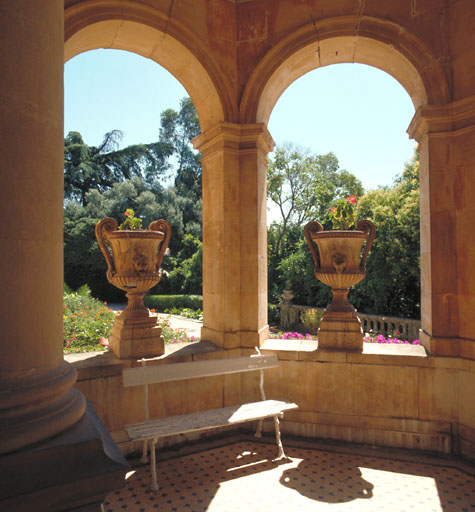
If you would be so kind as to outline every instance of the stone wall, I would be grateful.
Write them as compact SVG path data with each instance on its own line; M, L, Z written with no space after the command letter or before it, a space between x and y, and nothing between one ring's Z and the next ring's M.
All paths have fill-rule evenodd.
M266 371L265 384L267 398L286 399L299 404L299 410L286 413L281 430L288 435L338 440L381 446L440 452L475 459L475 415L471 395L475 385L475 362L456 358L429 357L422 346L395 346L365 345L363 354L340 352L317 351L314 341L267 340L260 349L264 352L278 353L280 368ZM110 353L67 356L80 375L76 386L89 400L124 454L139 453L141 446L129 443L123 425L144 420L144 389L122 388L121 368L141 363L117 360ZM176 382L150 386L151 417L155 418L192 412L259 399L258 375L244 374ZM242 355L240 350L225 351L205 342L169 347L165 356L148 361L148 365ZM161 440L161 445L181 443L202 437L204 433ZM264 430L272 431L272 421L264 425Z

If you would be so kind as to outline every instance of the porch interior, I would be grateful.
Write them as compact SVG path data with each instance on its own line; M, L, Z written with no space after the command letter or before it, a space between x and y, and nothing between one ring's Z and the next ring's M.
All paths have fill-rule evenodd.
M114 511L137 505L139 510L201 510L229 510L244 510L339 508L373 510L474 510L473 477L466 468L475 460L475 246L473 237L475 181L475 1L415 0L403 2L362 0L50 0L46 2L0 1L0 57L3 78L0 82L0 197L3 215L0 269L3 294L0 311L0 505L2 512L98 511L101 503ZM203 300L202 342L168 348L165 354L146 363L152 365L250 355L257 345L263 353L277 353L280 365L266 374L266 397L295 402L300 408L285 415L282 425L283 443L292 462L272 462L275 446L246 439L208 448L200 440L198 452L175 452L166 460L164 449L186 443L193 447L198 438L170 439L158 447L162 492L147 495L147 468L130 469L120 453L130 458L141 450L128 440L123 426L143 420L143 392L122 387L122 369L141 364L136 360L119 360L109 353L63 358L63 195L64 191L63 62L83 52L102 47L132 51L157 61L181 81L196 107L202 132L192 143L202 154ZM360 352L322 350L306 339L288 344L270 339L267 315L267 274L266 163L275 143L267 127L275 103L291 83L315 68L345 62L371 65L389 73L407 90L416 110L407 132L419 144L421 237L421 347L367 346ZM254 401L258 377L231 375L193 384L188 381L151 386L151 419ZM345 443L330 451L334 442Z
M157 472L160 488L157 492L150 490L150 466L133 459L130 471L126 474L124 487L109 494L103 504L103 512L195 511L225 512L230 511L260 512L271 509L275 511L301 510L374 511L455 511L469 512L475 508L475 474L473 466L456 459L439 455L416 454L406 450L397 450L297 438L285 438L286 459L276 460L276 446L271 436L256 441L250 433L220 435L213 440L158 452Z
M279 368L266 370L265 387L267 398L293 401L299 405L299 410L286 412L281 424L284 448L289 460L277 462L272 422L264 422L265 439L257 442L247 424L245 433L224 428L159 439L157 453L157 470L160 492L150 491L150 467L137 462L142 443L130 442L123 426L143 420L143 389L123 388L121 372L124 367L135 366L141 362L119 360L111 353L67 355L67 359L78 372L77 387L88 397L117 445L132 465L126 476L123 488L109 494L103 503L105 511L132 510L144 512L151 510L267 510L312 509L316 506L348 510L473 510L475 485L473 463L473 430L467 424L473 411L470 398L473 393L473 363L452 358L429 358L423 346L366 344L362 353L320 351L315 340L290 340L268 339L261 345L261 352L278 354ZM150 385L150 413L152 417L170 416L256 400L258 375L246 374ZM207 341L168 345L165 355L147 360L147 366L246 355L251 349L224 350Z

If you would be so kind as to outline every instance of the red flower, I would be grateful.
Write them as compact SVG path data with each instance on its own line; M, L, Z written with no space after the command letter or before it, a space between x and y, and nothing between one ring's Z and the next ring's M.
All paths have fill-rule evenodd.
M334 213L335 212L337 208L334 206L332 206L330 211L332 212L330 213Z
M124 216L128 217L130 215L130 211L128 209L124 214Z
M352 203L353 204L355 204L357 200L356 196L354 195L352 195L346 199L348 201Z

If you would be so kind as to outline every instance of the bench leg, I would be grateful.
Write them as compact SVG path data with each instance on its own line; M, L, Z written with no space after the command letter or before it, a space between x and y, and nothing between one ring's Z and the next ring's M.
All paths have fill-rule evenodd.
M157 482L156 469L155 445L157 440L156 438L155 438L150 441L151 443L150 449L151 461L151 490L156 491L160 490Z
M262 419L258 421L258 425L255 433L254 436L255 437L259 439L261 438L262 434L262 427L263 421Z
M148 462L147 452L147 448L148 440L146 440L143 442L143 446L142 455L140 461L140 462L145 464L146 463Z
M276 440L278 448L278 452L277 459L286 458L281 440L280 428L280 424L278 416L274 416L274 420L275 430Z

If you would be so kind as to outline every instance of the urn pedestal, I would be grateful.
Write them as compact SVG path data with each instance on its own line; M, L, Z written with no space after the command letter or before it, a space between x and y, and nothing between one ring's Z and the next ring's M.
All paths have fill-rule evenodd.
M315 265L315 276L322 282L331 287L333 296L332 301L324 311L318 332L318 348L351 351L362 351L364 333L356 310L348 301L349 288L362 280L366 275L365 261L374 239L375 233L374 225L368 219L358 222L356 231L339 230L323 231L323 226L315 221L309 222L305 227L305 236L313 257ZM366 240L366 247L361 257L362 246ZM315 248L314 243L318 246L318 254Z
M164 351L164 340L161 327L157 323L157 317L151 316L143 301L144 294L159 282L161 276L160 265L170 238L171 230L169 223L163 219L151 223L148 230L118 230L117 222L111 218L105 218L96 225L95 232L99 245L108 265L107 278L111 284L126 292L128 303L126 308L115 320L109 340L109 347L119 359L138 359L144 357L153 357L163 355ZM110 246L112 253L108 249L106 242Z

